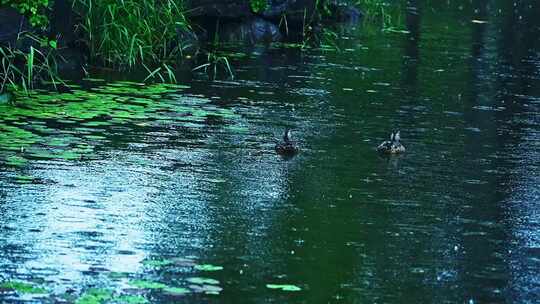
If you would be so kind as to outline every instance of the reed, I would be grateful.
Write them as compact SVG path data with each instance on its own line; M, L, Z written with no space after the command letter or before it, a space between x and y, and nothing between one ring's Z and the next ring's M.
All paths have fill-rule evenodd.
M74 0L74 8L81 15L82 19L80 26L86 43L89 47L91 60L96 63L121 69L137 67L143 63L147 65L160 65L169 60L173 60L181 55L184 49L191 46L179 40L178 32L191 29L184 14L184 0Z

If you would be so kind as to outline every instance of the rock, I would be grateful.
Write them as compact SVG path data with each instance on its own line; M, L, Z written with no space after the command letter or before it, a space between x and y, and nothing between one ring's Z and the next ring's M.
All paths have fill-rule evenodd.
M359 23L363 17L363 13L357 8L349 4L342 5L340 4L330 4L329 9L331 14L329 19L336 22L344 23L350 25L354 25Z
M230 23L223 26L220 31L219 35L221 42L242 42L250 44L265 43L280 41L282 37L278 27L273 23L260 17L254 17L245 20L239 23Z

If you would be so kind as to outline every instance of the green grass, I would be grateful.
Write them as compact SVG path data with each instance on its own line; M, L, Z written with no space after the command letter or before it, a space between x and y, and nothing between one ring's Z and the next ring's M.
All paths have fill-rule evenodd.
M189 46L180 42L178 32L189 30L189 25L184 14L184 1L170 0L75 0L75 9L82 17L81 27L90 50L91 59L97 63L118 68L131 68L139 66L143 63L148 65L157 64L161 65L169 60L174 60ZM156 70L147 68L151 72Z

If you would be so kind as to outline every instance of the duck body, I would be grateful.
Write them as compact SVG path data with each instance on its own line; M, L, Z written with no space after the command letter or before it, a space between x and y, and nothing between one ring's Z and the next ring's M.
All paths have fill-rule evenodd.
M277 154L284 156L293 156L298 153L299 149L295 142L291 140L291 130L287 129L283 137L283 141L282 142L278 142L275 146L275 150Z
M402 153L406 151L406 148L401 144L400 139L400 132L398 131L395 133L391 133L390 138L390 140L385 141L378 146L377 149L378 152L384 154L398 154Z

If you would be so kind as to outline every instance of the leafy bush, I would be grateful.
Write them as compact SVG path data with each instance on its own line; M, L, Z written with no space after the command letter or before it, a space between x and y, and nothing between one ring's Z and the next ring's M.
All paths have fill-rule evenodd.
M50 4L48 0L0 0L0 7L5 6L10 6L18 10L22 14L28 17L29 21L32 26L39 27L43 27L47 25L48 21L45 13Z

